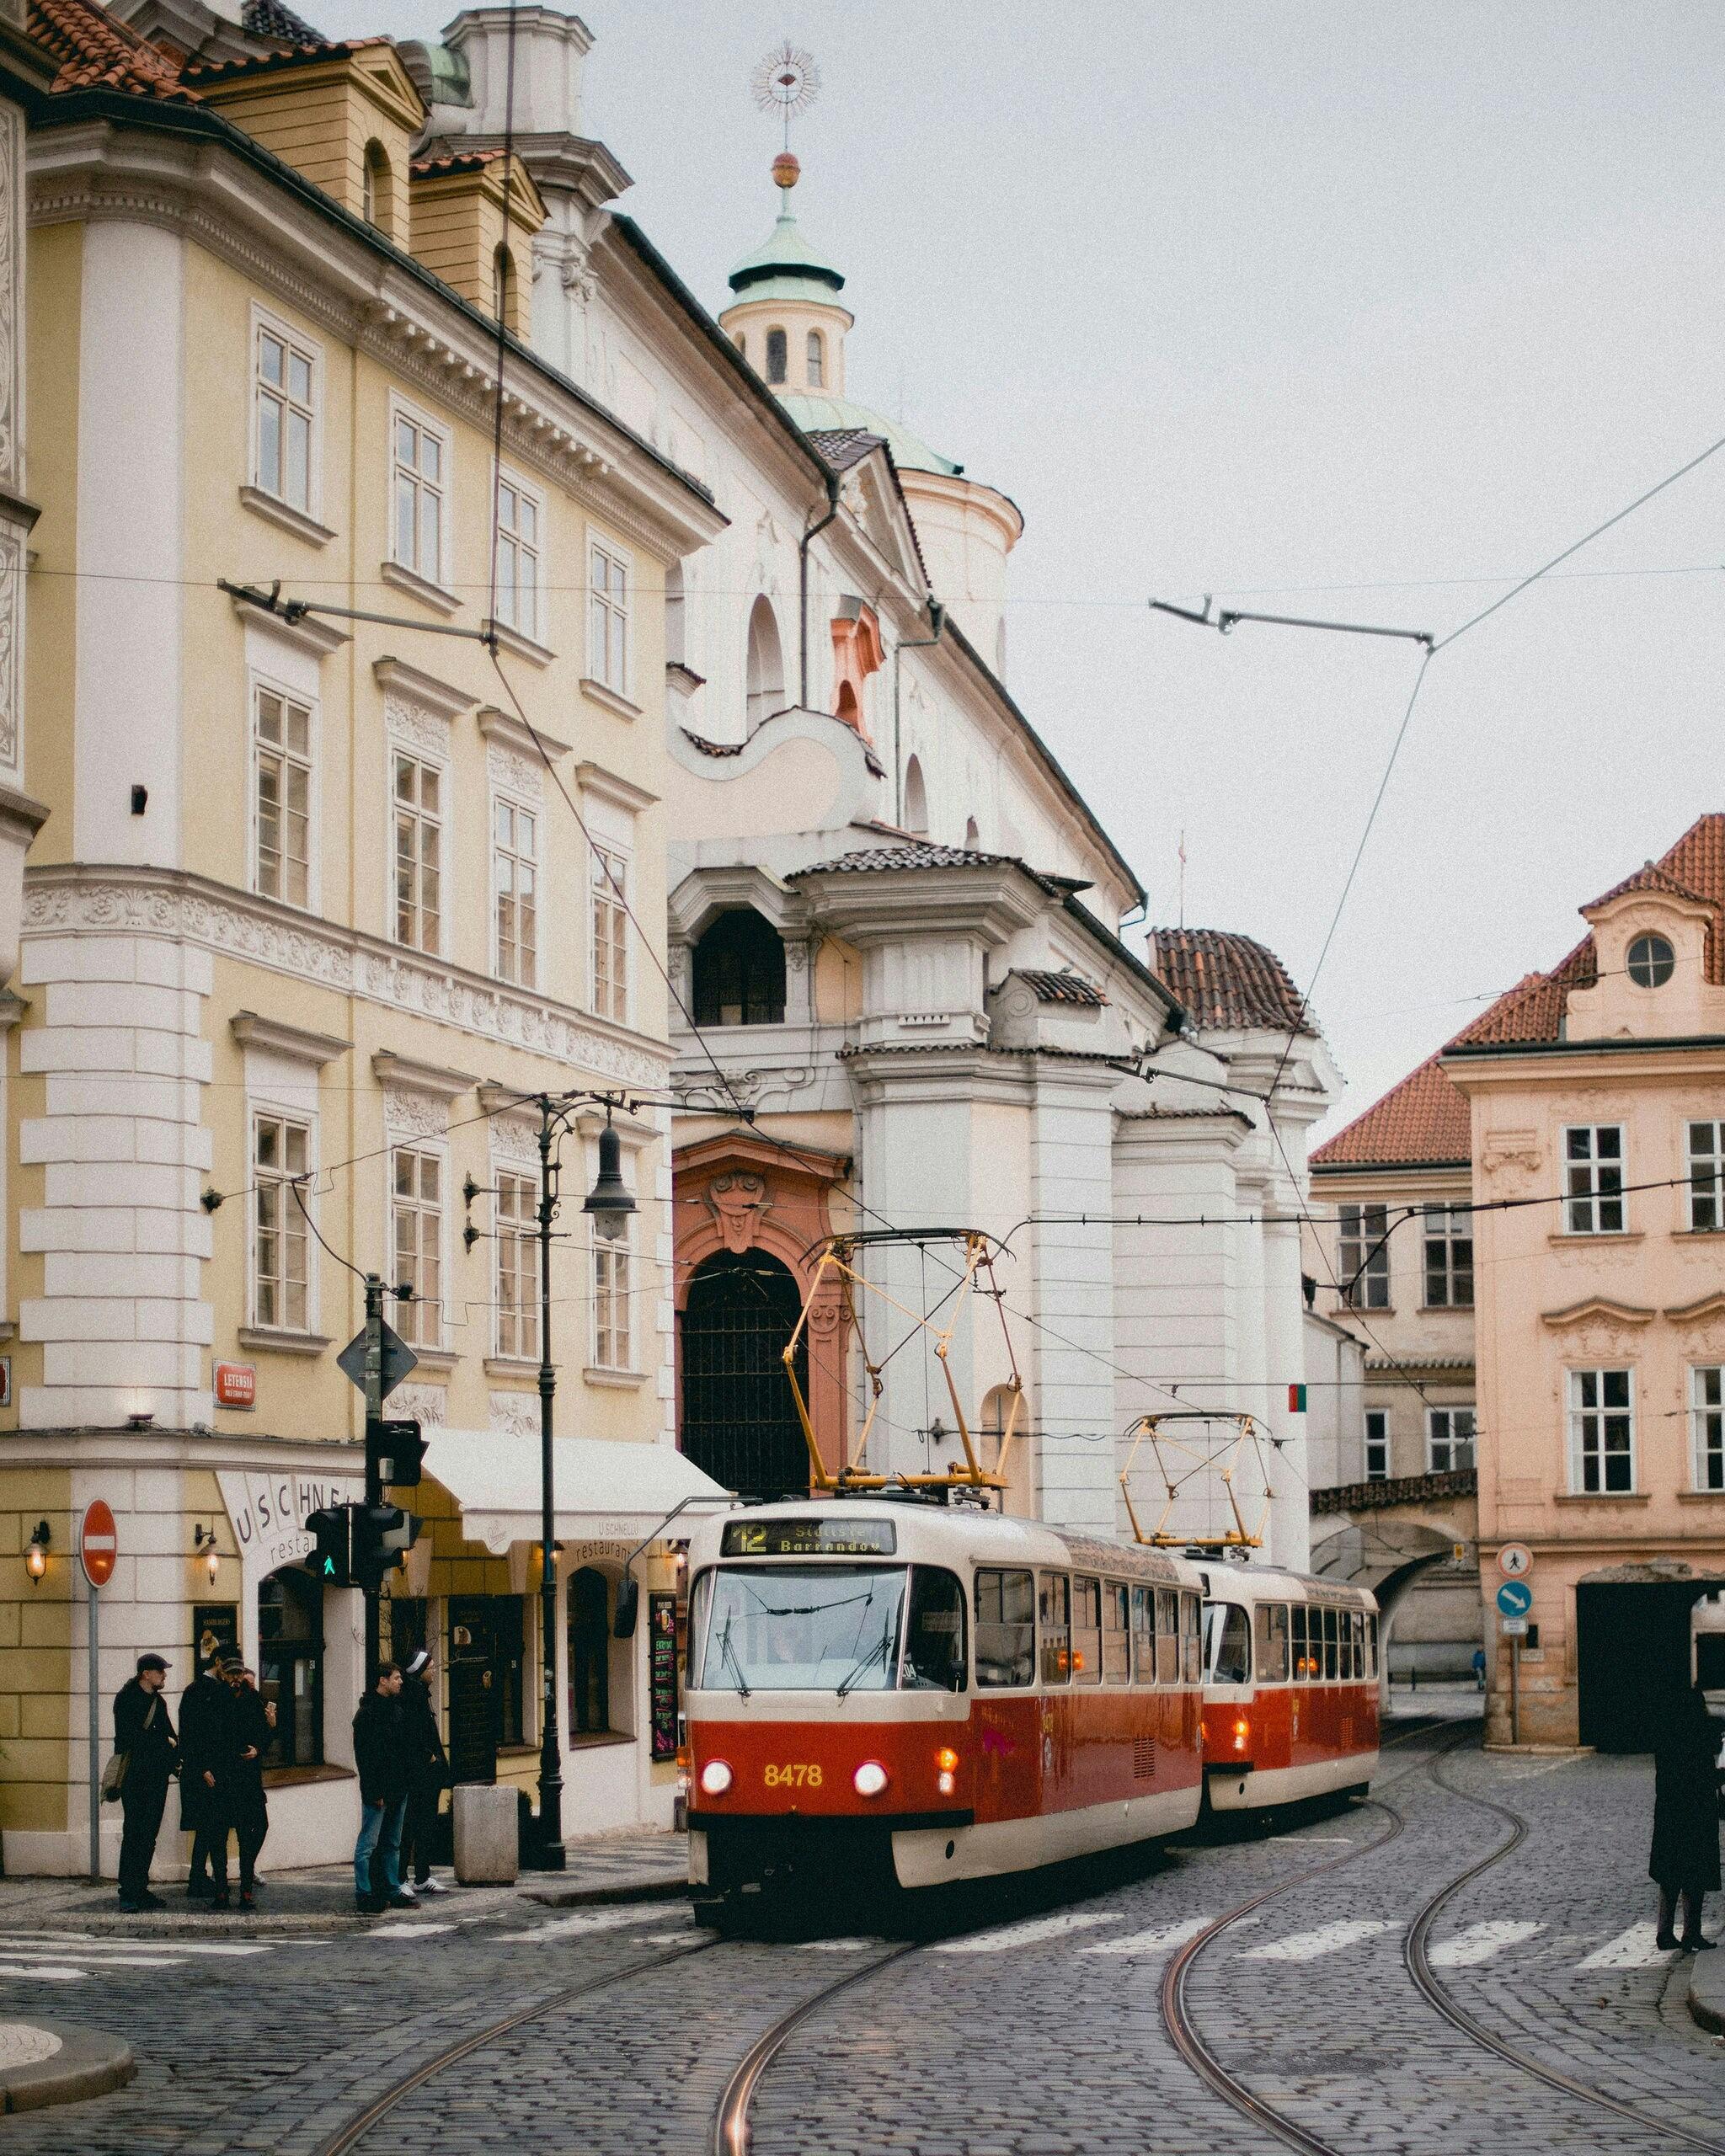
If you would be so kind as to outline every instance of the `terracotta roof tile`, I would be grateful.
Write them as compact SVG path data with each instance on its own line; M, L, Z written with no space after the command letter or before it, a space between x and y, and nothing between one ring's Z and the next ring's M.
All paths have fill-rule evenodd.
M166 54L90 0L30 0L27 27L33 40L61 62L51 89L56 93L102 87L163 99L187 99L179 67Z
M411 175L416 178L457 173L470 173L483 171L503 157L504 152L499 147L456 152L443 152L413 161L410 166Z
M1684 898L1702 904L1715 903L1689 887L1659 864L1649 860L1640 868L1580 910L1585 914L1603 907L1622 896L1644 890L1650 890Z
M236 56L191 62L185 69L186 80L195 86L232 80L254 73L266 73L298 66L312 65L393 42L382 35L328 41L314 35L314 43L295 43L280 49Z
M1313 1170L1367 1165L1412 1166L1468 1162L1471 1150L1470 1112L1466 1098L1440 1069L1439 1056L1434 1055L1332 1138L1312 1151L1309 1162Z
M1151 937L1152 967L1199 1028L1268 1027L1317 1031L1316 1018L1304 1008L1301 998L1281 961L1264 946L1242 934L1200 929L1156 929Z

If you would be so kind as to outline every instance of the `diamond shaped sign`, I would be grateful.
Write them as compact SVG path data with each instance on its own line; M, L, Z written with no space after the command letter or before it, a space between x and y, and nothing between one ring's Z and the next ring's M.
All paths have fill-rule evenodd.
M412 1350L385 1321L380 1321L382 1354L382 1398L386 1398L417 1366L418 1358ZM362 1395L365 1391L366 1341L363 1327L336 1358L338 1366Z

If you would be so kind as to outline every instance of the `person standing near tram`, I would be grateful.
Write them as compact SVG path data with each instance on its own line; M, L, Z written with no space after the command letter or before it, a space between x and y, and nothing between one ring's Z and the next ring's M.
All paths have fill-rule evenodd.
M1701 1928L1704 1895L1720 1889L1719 1724L1709 1713L1705 1693L1697 1684L1674 1694L1655 1746L1655 1803L1649 1873L1658 1889L1657 1945L1665 1951L1706 1951L1717 1943L1703 1937ZM1680 1901L1685 1926L1680 1939L1673 1929Z

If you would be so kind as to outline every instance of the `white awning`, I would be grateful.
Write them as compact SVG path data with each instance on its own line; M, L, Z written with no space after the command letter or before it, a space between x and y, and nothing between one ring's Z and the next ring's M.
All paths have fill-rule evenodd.
M555 1535L558 1538L639 1542L649 1535L683 1499L693 1500L679 1517L681 1521L729 1508L734 1498L679 1451L666 1444L562 1437L554 1440ZM434 1428L430 1433L423 1466L458 1502L466 1535L500 1556L516 1542L538 1540L542 1524L541 1444L537 1434Z

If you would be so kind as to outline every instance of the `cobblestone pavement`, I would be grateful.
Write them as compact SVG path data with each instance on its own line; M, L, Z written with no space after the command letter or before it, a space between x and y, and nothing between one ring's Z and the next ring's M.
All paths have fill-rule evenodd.
M951 1904L919 1947L818 2009L789 2038L764 2077L752 2110L755 2156L1245 2156L1279 2145L1198 2080L1170 2043L1158 1997L1169 1957L1201 1926L1264 1889L1287 1889L1204 1945L1188 1973L1188 2011L1204 2041L1262 2098L1347 2156L1402 2152L1651 2152L1675 2143L1542 2084L1456 2031L1415 1990L1402 1960L1407 1926L1428 1897L1507 1838L1507 1822L1467 1799L1488 1795L1529 1822L1524 1844L1448 1903L1429 1941L1435 1972L1468 2012L1561 2072L1725 2143L1725 2047L1701 2035L1682 2008L1686 1967L1644 1940L1649 1769L1642 1760L1520 1760L1480 1754L1470 1731L1451 1727L1388 1754L1378 1788L1404 1823L1370 1806L1306 1816L1281 1835L1242 1832ZM0 2121L0 2154L225 2156L229 2150L308 2156L407 2072L514 2012L545 2009L407 2095L359 2143L363 2156L481 2156L529 2147L557 2156L692 2156L709 2148L714 2106L733 2068L777 2017L885 1951L879 1939L714 1941L680 1905L646 1903L569 1910L444 1905L353 1935L120 1938L37 1928L0 1935L0 2018L52 2017L127 2036L142 2061L136 2082L99 2102Z

